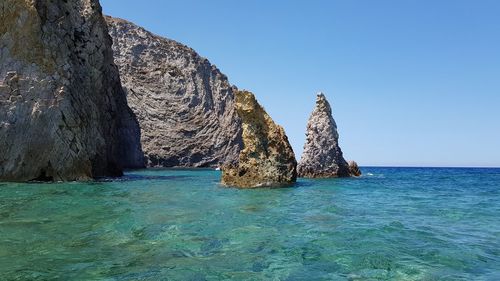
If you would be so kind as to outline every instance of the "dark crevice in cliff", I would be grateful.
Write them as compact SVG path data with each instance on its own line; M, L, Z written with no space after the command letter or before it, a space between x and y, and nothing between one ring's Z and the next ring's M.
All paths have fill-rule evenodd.
M50 160L47 165L47 167L41 169L38 176L30 181L35 182L53 182L54 180L54 178L52 174L53 170Z

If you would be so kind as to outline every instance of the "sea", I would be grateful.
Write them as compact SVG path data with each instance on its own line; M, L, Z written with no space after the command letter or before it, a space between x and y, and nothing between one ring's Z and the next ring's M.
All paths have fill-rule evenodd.
M237 189L219 185L220 172L208 169L154 169L130 171L121 179L104 179L92 182L44 183L0 183L0 280L270 280L500 280L500 168L422 168L362 167L363 176L358 178L330 179L299 179L293 187L274 189Z

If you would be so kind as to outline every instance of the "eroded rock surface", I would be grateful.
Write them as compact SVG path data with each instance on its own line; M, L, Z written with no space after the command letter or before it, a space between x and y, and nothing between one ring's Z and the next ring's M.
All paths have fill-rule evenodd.
M351 176L355 176L357 177L362 175L362 173L358 165L355 161L350 161L348 162L350 173Z
M310 117L307 125L306 140L303 153L298 165L298 177L319 178L359 176L361 172L354 161L351 169L344 157L338 142L339 136L336 124L332 116L332 111L330 106L323 93L317 94L316 106Z
M194 167L217 166L223 163L231 163L237 160L242 145L241 138L241 122L235 111L233 89L229 83L227 77L206 59L199 56L195 51L188 47L171 40L157 36L134 24L117 18L107 17L110 33L113 38L115 61L119 68L123 86L127 92L128 103L137 116L142 130L141 142L147 159L148 166L159 166L168 167L175 166Z
M236 109L238 114L242 120L243 126L243 148L239 155L238 164L224 166L222 169L222 183L226 185L244 188L250 188L270 186L279 186L288 185L296 181L297 174L296 169L297 164L294 153L283 128L275 123L265 111L258 103L252 93L245 91L235 91L236 103Z
M142 167L144 162L139 140L140 133L137 121L127 104L116 67L113 62L111 42L98 0L54 0L50 1L32 0L1 0L0 5L0 179L16 181L37 180L82 180L103 176L120 176L124 167Z

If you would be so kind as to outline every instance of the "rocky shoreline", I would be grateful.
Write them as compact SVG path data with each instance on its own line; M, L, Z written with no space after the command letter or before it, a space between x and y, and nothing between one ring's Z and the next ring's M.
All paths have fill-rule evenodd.
M1 11L0 74L0 181L59 181L88 180L105 176L120 176L125 168L160 167L222 167L222 183L229 186L248 188L292 185L298 176L312 178L360 176L361 172L355 162L347 162L338 144L338 133L330 105L323 94L318 95L315 108L308 122L303 156L298 164L284 129L271 119L252 93L238 90L220 70L190 48L172 40L155 35L128 21L103 15L99 0L49 1L6 0Z

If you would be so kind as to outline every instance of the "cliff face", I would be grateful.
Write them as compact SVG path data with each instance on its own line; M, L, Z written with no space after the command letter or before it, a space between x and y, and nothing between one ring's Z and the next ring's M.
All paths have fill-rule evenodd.
M331 107L324 95L321 93L317 95L316 106L310 117L307 125L306 140L303 153L298 165L298 175L301 177L318 178L333 177L347 177L353 175L359 175L356 162L351 162L352 170L344 158L338 143L339 136L337 131L337 127L332 115Z
M258 103L252 93L244 91L236 91L236 110L243 123L243 148L239 155L238 164L223 166L222 183L227 185L245 188L252 188L256 187L288 185L296 181L296 162L294 153L283 128L275 124L271 118Z
M17 181L32 180L82 180L102 176L114 176L121 175L123 167L143 167L143 156L140 148L138 123L127 104L120 82L117 69L113 62L110 37L97 0L52 1L32 0L1 0L0 8L0 179Z
M206 59L201 57L193 50L174 41L157 36L129 22L111 17L106 17L114 43L113 45L115 61L118 66L124 88L126 88L128 103L137 116L142 130L141 142L147 159L148 166L161 166L166 167L177 166L194 167L215 166L236 161L242 145L241 138L241 122L235 110L233 90L226 77Z

